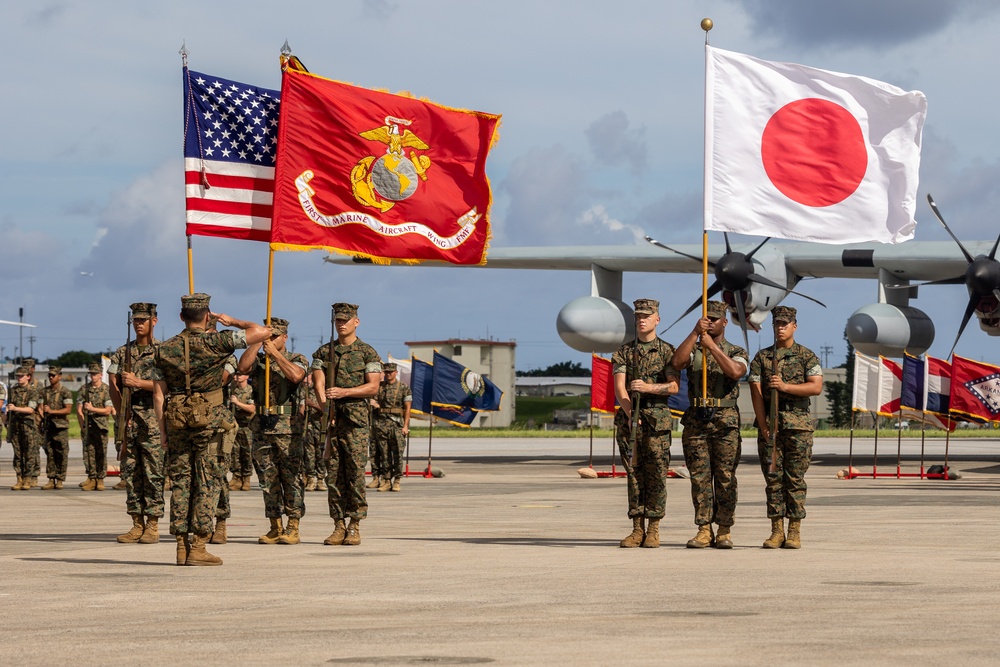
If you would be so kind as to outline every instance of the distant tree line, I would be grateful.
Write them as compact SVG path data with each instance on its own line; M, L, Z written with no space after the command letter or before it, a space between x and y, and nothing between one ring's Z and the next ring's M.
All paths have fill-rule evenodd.
M591 377L591 370L578 362L565 361L550 366L546 368L535 369L526 371L517 371L516 375L523 377Z

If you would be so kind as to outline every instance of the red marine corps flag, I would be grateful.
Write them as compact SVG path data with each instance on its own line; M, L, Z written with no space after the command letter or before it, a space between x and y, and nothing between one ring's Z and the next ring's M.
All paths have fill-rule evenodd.
M498 115L448 108L409 97L352 86L288 67L283 75L271 242L272 250L325 250L385 262L396 260L408 263L435 260L472 265L484 263L490 235L489 216L491 193L485 170L487 153L497 140Z

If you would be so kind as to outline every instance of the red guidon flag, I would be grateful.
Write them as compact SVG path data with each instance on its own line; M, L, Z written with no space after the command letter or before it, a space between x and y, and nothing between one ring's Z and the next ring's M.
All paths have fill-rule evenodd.
M950 411L965 416L995 422L1000 420L1000 367L975 361L954 355L952 362L952 374L950 386Z
M614 413L616 400L614 390L614 385L611 360L593 354L592 364L591 410L608 413Z
M874 241L893 244L913 238L922 130L927 108L926 97L918 91L907 91L877 80L789 63L767 61L706 46L706 146L705 229L832 244Z
M467 265L484 264L490 235L489 216L491 193L485 169L488 150L496 143L500 115L448 108L411 97L364 89L289 68L283 74L271 241L272 250L324 250L371 259L382 264L394 259L407 263L435 260Z

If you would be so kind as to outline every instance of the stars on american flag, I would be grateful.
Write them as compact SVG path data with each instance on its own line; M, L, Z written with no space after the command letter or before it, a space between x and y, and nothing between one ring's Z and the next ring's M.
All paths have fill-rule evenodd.
M253 87L219 78L200 75L192 76L191 83L192 93L197 109L196 119L200 138L198 144L200 155L188 155L210 160L235 161L274 167L275 162L279 103L277 92Z

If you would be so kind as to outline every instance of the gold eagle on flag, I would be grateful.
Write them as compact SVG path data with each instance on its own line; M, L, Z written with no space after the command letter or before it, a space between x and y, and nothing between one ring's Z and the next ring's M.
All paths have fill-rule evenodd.
M431 159L425 155L418 155L415 150L428 150L429 146L408 128L412 121L387 115L384 125L358 134L362 138L387 144L386 153L379 157L367 156L358 161L350 174L353 196L361 204L385 212L392 208L396 202L403 201L416 193L420 180L427 180L427 171L431 165ZM406 148L413 148L407 157Z

